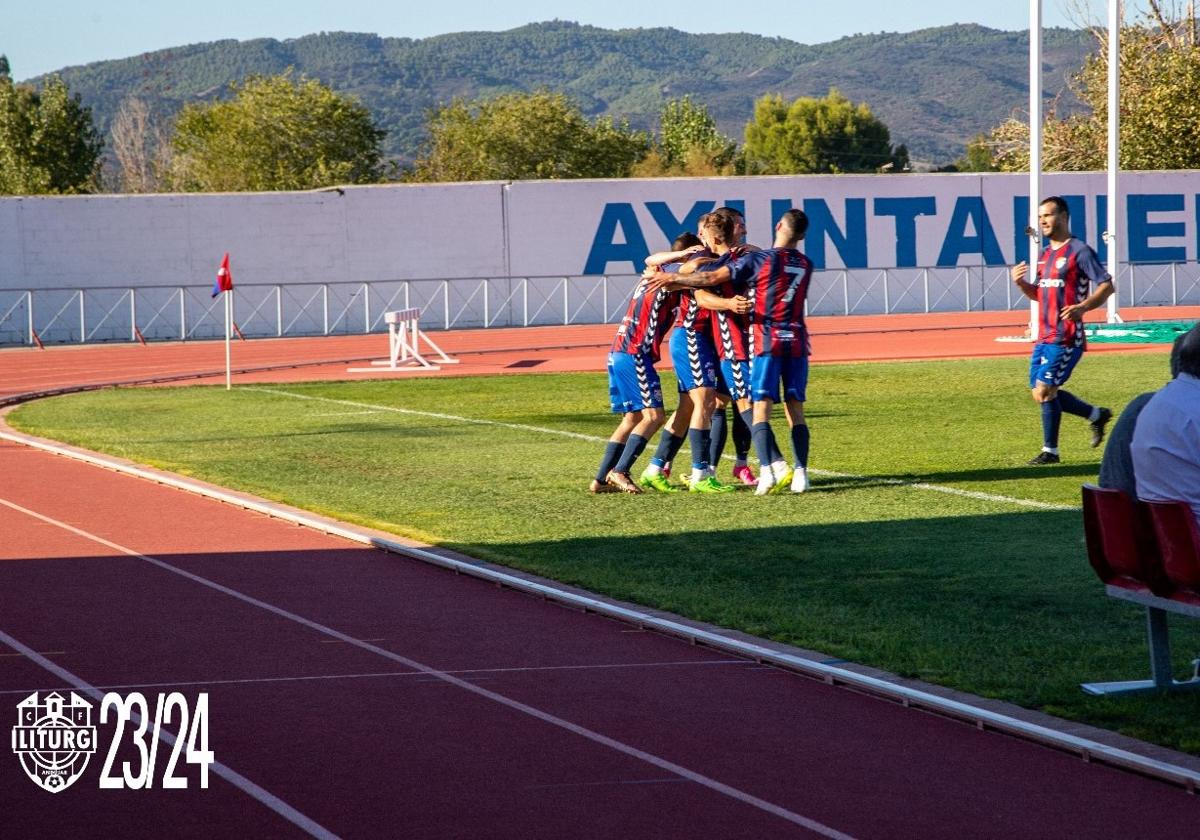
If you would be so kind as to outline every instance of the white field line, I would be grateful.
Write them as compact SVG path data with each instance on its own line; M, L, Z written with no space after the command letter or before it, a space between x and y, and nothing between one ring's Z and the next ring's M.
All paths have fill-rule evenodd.
M492 426L540 433L604 444L606 438L543 427L440 413L299 394L283 390L259 387L241 386L239 390L254 391L303 400L331 403L379 412L387 412L415 416L420 416L477 425ZM908 482L897 479L877 479L878 483L906 487L985 501L1038 509L1067 511L1080 510L1078 506L1065 505L969 490L921 482ZM811 474L853 481L868 481L869 477L810 468Z
M178 567L7 500L0 498L1 505L164 570L327 636L357 647L530 717L651 765L833 840L855 840L851 836L814 820L666 759L522 702L490 690L418 661L348 635L333 628ZM331 833L254 784L260 794L252 793L249 781L224 768L223 776L314 836L333 837ZM98 699L101 694L96 689L0 631L0 640L57 676ZM213 764L214 772L222 765Z

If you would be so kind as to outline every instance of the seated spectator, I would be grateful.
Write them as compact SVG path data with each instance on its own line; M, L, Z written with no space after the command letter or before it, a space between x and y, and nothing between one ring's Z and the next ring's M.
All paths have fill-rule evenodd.
M1132 498L1137 497L1134 468L1130 448L1138 418L1142 410L1156 392L1152 391L1139 394L1129 402L1110 431L1100 466L1098 483L1101 488L1121 490ZM1179 375L1179 355L1185 334L1177 337L1170 352L1169 365L1171 380Z
M1155 501L1181 500L1189 503L1200 525L1200 324L1184 335L1180 342L1179 355L1179 375L1151 398L1138 417L1131 448L1138 498Z

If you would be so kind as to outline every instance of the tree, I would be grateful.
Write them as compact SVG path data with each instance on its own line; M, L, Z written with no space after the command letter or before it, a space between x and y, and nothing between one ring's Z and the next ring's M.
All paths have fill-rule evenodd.
M383 180L385 173L381 145L385 132L377 128L367 108L313 79L294 79L290 69L273 77L253 76L231 86L231 101L187 105L179 114L172 139L171 184L183 191L256 191L312 189L340 184L373 183Z
M1137 23L1122 27L1120 37L1120 167L1127 170L1200 169L1200 107L1200 51L1196 39L1196 18L1191 6L1182 15L1174 8L1166 9L1156 0L1149 0ZM1104 169L1107 161L1107 31L1097 28L1098 47L1072 82L1074 93L1090 110L1061 118L1052 112L1045 118L1043 128L1042 168L1069 171ZM1014 117L992 130L991 139L1000 168L1006 171L1027 171L1029 166L1029 122Z
M891 147L888 127L875 117L865 103L855 105L832 87L829 94L822 99L800 98L789 104L778 95L767 95L756 101L753 120L746 125L744 150L746 174L850 173L854 172L901 171L908 166L908 155L905 146Z
M118 167L117 186L121 191L131 193L144 193L157 191L168 177L170 168L170 141L162 125L154 119L146 102L140 98L131 96L123 100L110 130L111 146Z
M659 138L655 147L647 157L634 168L634 175L640 177L681 175L690 176L733 175L737 153L737 143L720 133L706 106L692 102L690 95L667 101L661 112Z
M22 85L14 85L8 73L6 60L0 78L0 194L80 193L94 191L97 181L100 155L103 143L93 125L90 109L82 105L79 96L71 96L66 85L57 75L52 76L41 91Z
M943 171L960 172L994 172L999 170L994 158L994 151L987 135L980 133L967 143L963 156L958 159Z
M409 178L421 182L625 177L650 148L650 137L644 132L631 130L625 122L618 124L605 117L589 122L575 103L563 94L542 90L531 93L506 94L495 98L469 101L458 99L429 113L427 120L428 141Z

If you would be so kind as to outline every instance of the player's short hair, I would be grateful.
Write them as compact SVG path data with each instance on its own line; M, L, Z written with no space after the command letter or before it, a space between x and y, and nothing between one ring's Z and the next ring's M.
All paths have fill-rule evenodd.
M1056 196L1049 196L1040 202L1039 207L1047 204L1051 204L1055 206L1057 212L1069 218L1069 208L1066 201L1062 197Z
M806 214L801 210L795 208L791 208L783 213L779 221L783 224L785 229L791 233L789 238L798 240L804 237L808 227L808 219Z
M745 217L743 212L736 208L731 206L722 206L711 212L727 216L731 216L736 220L743 220L744 222Z
M1177 342L1178 348L1178 369L1180 373L1184 373L1200 378L1200 324L1197 324L1180 338Z
M701 240L695 233L689 232L685 232L676 237L672 244L672 250L679 251L698 245L702 244Z
M717 212L713 212L702 215L699 222L699 228L710 236L715 244L732 245L734 238L734 220L731 215Z

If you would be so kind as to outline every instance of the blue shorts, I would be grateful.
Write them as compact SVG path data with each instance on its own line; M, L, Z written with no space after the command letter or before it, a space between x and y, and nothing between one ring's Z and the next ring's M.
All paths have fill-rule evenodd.
M678 382L679 393L684 393L700 387L716 388L718 383L718 368L716 351L711 336L676 326L672 331L670 339L670 352Z
M750 399L751 371L751 365L749 361L739 360L721 359L719 369L719 379L717 389L719 394L730 397L735 400Z
M660 380L652 358L647 354L631 354L611 351L608 356L608 372L611 408L612 412L621 414L638 411L647 408L662 408L664 404Z
M1080 347L1038 343L1034 345L1030 361L1029 388L1034 388L1038 382L1053 386L1060 386L1068 380L1074 368L1082 357L1084 349Z
M796 357L786 356L755 356L751 365L751 396L754 402L769 399L776 403L780 402L780 384L782 381L784 397L802 402L806 400L806 389L808 374L809 360L807 356Z

